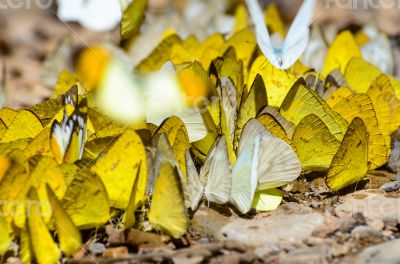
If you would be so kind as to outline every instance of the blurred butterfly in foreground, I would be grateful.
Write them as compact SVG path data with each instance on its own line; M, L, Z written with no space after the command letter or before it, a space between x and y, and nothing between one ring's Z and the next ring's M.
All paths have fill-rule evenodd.
M120 2L121 1L115 0L58 0L58 11L57 13L61 20L65 22L75 21L80 23L85 27L94 31L107 31L111 30L116 27L121 20L122 14Z
M50 141L52 151L57 162L61 164L62 162L72 163L82 158L86 133L87 105L87 100L83 99L78 105L78 90L77 86L75 86L63 96L64 110L64 116L60 123L56 120L52 123ZM71 115L68 115L67 110L68 105L72 106L75 108Z
M255 24L256 35L257 41L263 54L264 54L272 65L282 70L288 69L290 67L296 62L305 50L308 44L310 31L309 27L312 22L313 14L317 0L305 0L296 17L289 31L285 40L279 46L272 43L268 30L264 21L264 17L260 7L256 0L246 0L247 5L254 24Z

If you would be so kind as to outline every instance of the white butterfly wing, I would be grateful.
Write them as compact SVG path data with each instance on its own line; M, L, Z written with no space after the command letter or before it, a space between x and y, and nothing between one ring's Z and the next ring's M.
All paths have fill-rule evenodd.
M221 77L221 91L222 97L221 95L222 104L221 106L223 107L226 118L227 125L230 138L232 141L234 138L234 134L236 126L237 116L237 98L236 100L237 94L236 89L231 79L227 77L223 77L222 79Z
M240 151L238 158L234 167L232 171L232 185L230 201L241 213L245 214L250 211L251 207L254 197L257 186L258 176L260 141L261 140L260 135L258 135L251 140L247 141L249 143Z
M227 149L227 145L225 135L217 139L208 155L204 164L200 172L200 180L207 183L205 189L205 195L209 202L214 202L219 204L223 204L229 201L230 194L232 181L231 174L231 165L228 156Z
M184 123L188 132L190 142L198 141L202 139L208 134L199 109L190 108L186 105L184 92L183 93L176 75L176 71L174 65L169 61L162 66L162 68L157 72L147 77L145 98L147 102L147 121L154 124L159 125L167 118L174 115L179 117Z
M195 142L200 140L207 136L207 130L204 123L199 109L192 109L188 108L187 110L176 115L182 120L186 127L188 134L190 143Z
M314 11L316 3L316 0L305 0L305 1L298 12L294 21L282 46L282 62L281 69L287 69L297 61L301 55L305 50L309 41L310 30L310 26L312 22L314 15Z
M186 161L187 175L187 192L188 196L185 200L186 204L186 206L191 208L194 212L198 206L202 197L204 192L204 188L201 182L195 166L189 151L186 151L186 155L185 157Z
M122 11L121 6L119 0L85 0L82 7L85 10L80 18L79 22L84 26L92 30L97 31L108 31L114 29L118 24L121 20L122 16Z
M250 119L246 124L243 129L239 143L238 150L237 148L237 153L241 153L247 146L252 144L257 135L262 135L267 132L266 131L265 127L256 119Z
M251 119L245 126L243 130L238 149L238 153L241 153L246 147L251 139L255 138L257 135L261 135L261 139L259 155L258 176L258 190L263 190L278 187L294 180L300 176L301 170L301 165L297 156L291 147L287 143L271 134L257 119Z
M146 110L141 92L143 83L140 79L130 73L127 64L117 58L113 58L106 68L105 75L96 94L95 100L98 107L106 114L118 121L124 123L129 123L136 122L139 120L143 120L144 114Z
M256 36L257 41L260 48L263 53L267 58L271 64L272 64L276 67L279 67L278 59L276 55L275 48L271 40L270 35L266 26L263 13L261 8L257 0L246 0L246 2L250 15L255 26Z
M84 10L82 7L83 5L83 1L81 0L58 0L58 12L57 12L60 19L66 22L71 21L79 21L79 19L83 16Z
M260 152L260 161L258 170L259 174L258 185L258 190L264 190L282 186L298 178L301 172L301 165L297 156L291 147L284 141L274 136L266 130L266 132L261 139Z

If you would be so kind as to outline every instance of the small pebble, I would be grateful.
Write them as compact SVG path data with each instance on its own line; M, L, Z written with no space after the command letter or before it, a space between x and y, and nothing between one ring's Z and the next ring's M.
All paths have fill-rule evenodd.
M383 232L382 230L382 235L385 237L392 237L393 235L393 231L388 230L384 230Z
M310 208L315 208L316 209L321 207L322 203L318 201L312 201L310 205L312 207Z
M100 254L104 254L103 253L106 249L105 245L101 243L97 243L91 242L88 248L88 249L91 253L96 255Z
M381 186L380 185L380 189L385 191L387 192L391 192L396 191L400 189L400 181L393 181L395 182L390 182L386 183Z
M352 237L353 237L356 239L360 239L373 238L380 237L380 232L368 226L362 225L354 228L351 232Z
M15 257L9 257L8 259L7 257L6 264L17 264L21 263L21 260L19 258Z
M199 244L206 244L210 243L209 239L206 237L204 237L200 239L197 241Z

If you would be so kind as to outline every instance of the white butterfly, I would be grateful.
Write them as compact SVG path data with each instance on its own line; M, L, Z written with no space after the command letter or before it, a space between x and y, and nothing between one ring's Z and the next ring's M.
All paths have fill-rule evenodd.
M300 162L291 147L285 142L275 137L256 119L252 119L245 126L243 130L238 149L238 157L232 170L228 157L226 141L224 136L217 139L208 155L205 163L200 172L200 179L188 154L186 160L188 180L188 195L190 207L194 210L198 205L202 197L203 193L209 201L222 204L228 201L236 207L243 214L247 213L251 208L253 200L256 190L265 190L281 186L298 178L301 172L301 167Z
M279 69L284 70L292 66L299 58L306 48L309 40L309 35L310 31L309 28L313 15L314 9L316 4L316 0L305 0L296 17L288 33L286 38L281 45L274 45L272 41L265 23L263 14L259 4L258 4L257 0L246 0L247 5L254 24L255 24L256 35L257 41L263 54L264 54L272 65Z
M246 214L251 208L251 204L257 185L257 168L259 144L260 138L258 137L251 141L242 152L239 153L237 160L232 170L228 156L227 149L227 144L225 136L217 138L209 153L203 166L200 171L200 178L192 162L190 154L187 154L186 159L188 182L188 192L189 204L193 211L196 209L203 195L206 197L209 202L213 202L219 204L231 203L237 207L241 213Z
M247 140L253 138L258 135L261 135L261 139L259 155L258 176L258 181L257 190L264 190L282 186L298 178L301 172L301 164L296 154L293 150L291 146L284 141L276 137L272 134L256 119L251 119L246 125L243 130L240 143L239 142L238 152L241 152L248 144Z
M114 29L118 24L121 21L122 13L121 5L119 0L58 0L58 15L60 19L66 22L72 21L76 21L88 28L95 31L106 31Z

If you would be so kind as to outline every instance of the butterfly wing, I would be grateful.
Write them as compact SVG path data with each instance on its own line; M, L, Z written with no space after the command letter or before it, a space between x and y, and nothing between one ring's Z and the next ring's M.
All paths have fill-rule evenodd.
M276 55L276 47L272 43L269 33L264 20L264 16L262 12L261 8L257 0L246 0L246 4L247 4L250 15L255 26L256 35L257 41L262 52L266 56L270 63L279 68L278 59Z
M329 188L334 191L337 191L345 187L358 182L363 179L368 170L368 135L366 126L361 118L356 117L352 121L334 158L331 164L327 175L326 182Z
M200 172L200 180L207 183L205 189L205 195L209 202L214 202L219 204L223 204L229 201L230 192L231 188L231 165L228 157L227 148L227 143L224 135L216 140L211 150L208 155L204 164Z
M78 89L77 85L75 85L61 98L63 98L63 102L64 106L69 104L75 107L77 106L78 98Z
M204 188L201 182L194 163L190 154L189 151L186 151L186 157L185 155L186 161L187 175L188 181L187 185L188 201L189 199L190 208L194 211L197 207L199 204L204 192Z
M72 163L82 158L83 154L85 138L86 138L86 130L87 108L87 101L88 100L84 99L80 102L79 106L68 120L65 128L68 133L70 133L69 139L67 143L64 157L64 161L68 163Z
M266 131L261 140L260 155L260 159L262 162L259 167L259 180L258 189L263 190L282 186L298 178L301 172L301 165L299 160L292 148L285 142Z
M189 223L184 201L182 184L176 166L172 166L170 163L166 162L161 168L154 185L154 189L152 197L150 210L148 216L149 222L156 228L175 238L181 237L187 230Z
M207 134L207 130L203 121L200 111L195 109L189 109L189 108L182 112L183 113L178 113L177 116L181 118L181 119L185 125L187 130L190 142L195 142L200 140L204 138Z
M250 141L247 141L248 143L242 150L239 154L238 158L232 171L232 187L230 197L230 201L241 213L245 214L250 211L254 196L257 187L258 179L258 174L260 143L261 140L260 135L258 135Z
M249 143L250 140L259 134L261 135L261 139L259 157L260 162L258 166L258 190L263 190L278 187L296 179L296 178L300 176L301 170L300 162L293 150L286 142L274 136L256 119L252 119L246 124L239 144L238 153L241 153Z
M63 136L63 130L60 124L57 120L55 120L52 125L51 129L50 140L50 145L55 159L60 165L63 161L63 159L65 152L65 148Z
M281 69L286 69L293 65L297 61L308 45L310 32L309 28L313 18L316 0L305 0L305 1L298 12L294 21L282 46L282 61Z

